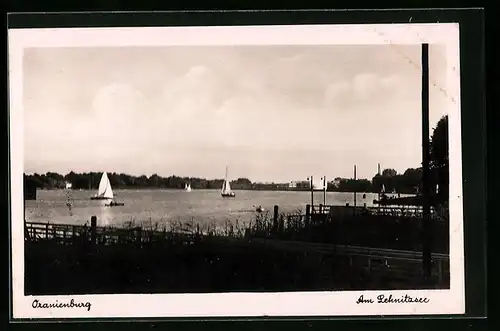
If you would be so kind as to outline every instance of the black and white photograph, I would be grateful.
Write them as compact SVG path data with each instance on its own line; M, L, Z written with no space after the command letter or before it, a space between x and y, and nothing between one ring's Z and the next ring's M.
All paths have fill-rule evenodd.
M21 29L9 30L9 63L11 163L13 314L21 318L277 316L313 316L459 314L465 311L458 24L431 24L343 25Z

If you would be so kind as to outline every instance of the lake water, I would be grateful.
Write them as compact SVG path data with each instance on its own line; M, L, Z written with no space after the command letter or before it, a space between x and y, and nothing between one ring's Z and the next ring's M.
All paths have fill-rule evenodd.
M272 213L273 206L278 205L281 212L292 213L300 209L305 213L305 206L311 202L311 192L283 191L236 191L236 198L222 198L219 190L195 190L188 192L181 190L115 190L115 194L117 202L124 202L125 206L105 207L103 200L89 200L95 191L38 190L36 201L26 201L25 211L26 221L74 224L83 224L94 215L98 217L98 225L121 225L132 220L139 224L145 222L194 221L201 224L208 222L224 223L228 220L232 222L238 221L247 222L255 216L255 206L260 205L267 211ZM353 205L354 197L353 193L327 192L326 205ZM373 206L373 200L377 198L377 194L369 193L363 199L363 193L357 193L357 205L361 206L365 203L369 206ZM314 204L323 203L323 192L314 192ZM71 208L67 206L68 196L71 202Z

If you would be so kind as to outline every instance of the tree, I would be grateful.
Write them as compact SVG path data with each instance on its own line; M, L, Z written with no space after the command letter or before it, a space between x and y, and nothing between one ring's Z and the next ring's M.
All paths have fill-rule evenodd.
M382 173L382 176L394 177L397 176L397 171L393 169L389 169L391 168L387 169L384 169Z

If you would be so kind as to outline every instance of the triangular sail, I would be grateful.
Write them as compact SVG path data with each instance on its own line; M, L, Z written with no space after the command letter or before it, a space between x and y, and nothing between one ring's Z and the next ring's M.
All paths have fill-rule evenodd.
M228 180L228 169L226 165L226 170L224 182L222 187L222 191L223 193L227 193L231 192L230 184Z
M109 179L106 172L104 172L101 178L99 185L98 192L98 196L103 197L109 199L113 199L113 193Z

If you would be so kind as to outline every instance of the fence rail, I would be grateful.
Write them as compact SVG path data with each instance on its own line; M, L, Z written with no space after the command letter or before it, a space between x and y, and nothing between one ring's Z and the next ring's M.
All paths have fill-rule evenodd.
M25 222L25 240L31 242L47 240L68 244L77 242L82 243L110 244L115 243L129 243L134 242L138 243L149 242L155 239L165 238L174 236L183 237L187 237L195 232L189 233L190 232L180 230L175 233L165 231L158 231L151 229L147 229L140 227L123 228L107 227L98 227L95 222L91 222L91 226L83 225L74 225L47 223L29 222Z
M360 266L366 270L369 274L376 274L381 272L388 273L402 277L419 279L422 275L422 252L357 246L327 244L297 241L280 240L263 238L252 238L250 244L266 247L268 249L276 249L294 252L299 252L307 254L316 254L322 256L328 256L333 255L345 257L351 266L355 265ZM445 278L449 278L449 254L432 253L431 257L432 261L432 274L441 284ZM236 240L232 240L234 244L248 244L248 243Z

